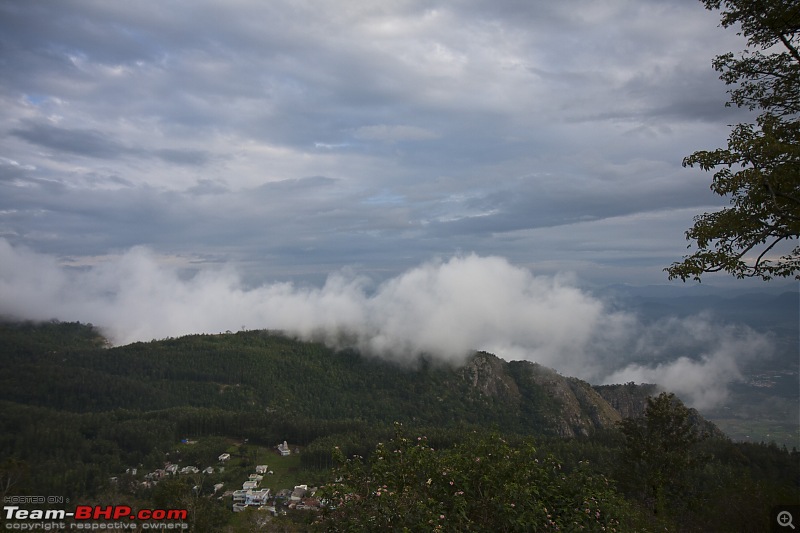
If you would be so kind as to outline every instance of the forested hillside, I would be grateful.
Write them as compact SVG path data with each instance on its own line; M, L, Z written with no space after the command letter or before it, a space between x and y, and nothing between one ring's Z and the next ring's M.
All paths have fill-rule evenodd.
M321 481L332 480L330 469L355 454L368 458L375 453L377 443L395 439L399 450L405 445L395 423L402 424L404 434L423 434L432 450L453 450L451 455L426 455L421 470L443 462L461 465L461 453L471 453L490 441L541 461L556 461L570 474L582 461L581 476L601 475L610 482L608 495L619 515L645 527L706 527L723 512L716 498L740 499L753 516L749 522L725 521L736 526L764 522L771 506L798 497L798 455L771 445L732 443L692 411L683 408L692 432L700 437L685 448L695 455L684 465L689 485L673 486L663 479L664 492L651 493L623 474L633 468L628 450L640 429L629 420L645 420L655 388L631 385L596 387L528 362L506 362L488 353L477 353L463 368L440 366L423 357L408 367L263 331L191 336L111 348L90 325L54 322L41 324L8 322L0 326L0 474L16 481L9 494L58 494L83 501L102 501L108 497L111 479L136 466L144 470L162 468L178 442L187 438L205 443L209 457L224 442L244 442L269 447L285 440L300 451L300 467ZM344 505L327 520L355 520ZM636 463L643 480L654 473L652 465ZM550 481L553 499L560 491L557 477ZM513 476L513 469L498 468L497 476ZM496 478L493 484L520 483L512 479ZM338 474L340 479L353 479L353 470ZM156 493L136 493L135 498L155 498ZM525 474L534 478L545 474L536 470ZM670 493L669 502L652 500ZM217 528L228 514L217 514ZM337 446L340 462L332 455Z
M4 367L14 370L0 377L1 400L73 413L97 413L115 410L152 411L181 407L214 412L257 412L261 428L266 421L285 420L296 427L295 439L307 444L318 433L319 421L347 420L365 422L372 426L399 421L421 425L446 426L456 423L528 434L572 436L611 427L622 418L589 384L528 362L506 362L488 353L478 353L461 369L434 364L423 356L407 367L347 350L337 352L320 344L296 341L276 333L252 331L218 335L198 335L106 349L104 340L86 325L51 323L39 325L4 325L1 338ZM628 396L642 408L646 396L633 391ZM210 419L204 427L186 429L191 433L213 431ZM247 432L247 423L236 430Z

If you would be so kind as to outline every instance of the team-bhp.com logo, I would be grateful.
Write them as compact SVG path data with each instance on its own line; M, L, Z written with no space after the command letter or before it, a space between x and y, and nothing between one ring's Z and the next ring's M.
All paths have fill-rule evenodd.
M145 509L134 511L130 506L100 506L78 505L72 513L62 509L24 509L17 505L5 505L3 514L6 522L4 529L21 531L79 529L85 530L158 529L189 529L186 521L188 514L187 509Z
M74 515L74 520L98 520L105 519L118 520L126 518L139 521L151 520L162 521L160 520L175 521L186 520L188 514L187 510L172 509L168 510L160 509L149 510L149 509L140 510L134 513L130 507L126 506L77 506Z

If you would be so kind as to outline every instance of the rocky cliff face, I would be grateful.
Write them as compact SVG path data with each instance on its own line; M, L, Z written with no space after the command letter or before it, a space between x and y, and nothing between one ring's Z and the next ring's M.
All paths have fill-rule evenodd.
M587 435L596 430L611 428L623 418L643 416L647 405L647 398L662 392L656 385L646 384L638 385L631 383L620 385L593 386L577 378L562 376L553 370L535 363L516 361L509 363L489 353L481 352L474 356L462 370L462 377L481 397L506 404L508 409L517 410L521 415L536 413L537 419L544 422L544 430L565 437ZM698 415L698 423L704 430L720 432L711 424Z
M484 352L480 352L473 357L463 369L462 374L465 380L482 395L486 397L499 399L515 405L521 401L521 394L515 381L505 370L506 362L491 354Z
M637 385L633 383L626 384L595 386L594 389L610 406L620 414L622 418L635 418L644 416L646 405L646 401L648 397L658 395L662 390L654 384L645 384Z
M549 416L554 430L558 435L565 436L587 435L594 430L611 427L621 419L620 415L613 409L593 390L589 384L576 378L567 378L548 368L535 363L522 363L522 371L527 373L534 384L542 389L547 396L555 401L560 408Z
M527 418L530 423L542 423L544 431L564 436L586 435L595 430L614 426L623 417L587 383L577 379L564 377L553 370L535 363L517 361L509 363L489 353L482 352L475 355L462 370L462 378L481 396L488 400L505 404L507 409L518 412L521 418Z

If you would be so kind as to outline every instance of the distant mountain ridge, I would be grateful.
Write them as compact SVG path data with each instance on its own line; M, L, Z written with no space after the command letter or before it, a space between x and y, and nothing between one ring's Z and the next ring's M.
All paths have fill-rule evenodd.
M635 313L646 321L666 317L684 317L696 315L700 313L710 313L719 320L729 323L738 323L747 325L759 331L774 331L797 340L800 317L800 293L796 290L779 290L786 285L767 287L760 291L734 290L729 291L708 287L677 287L671 286L631 287L618 285L604 288L596 294L606 301L626 311Z

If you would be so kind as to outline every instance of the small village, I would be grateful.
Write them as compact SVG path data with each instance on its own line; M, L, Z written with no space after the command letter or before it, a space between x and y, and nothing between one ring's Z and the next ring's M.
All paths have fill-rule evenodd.
M756 374L750 378L747 382L750 386L761 388L774 388L779 381L783 379L790 378L797 375L797 372L790 369L784 369L780 370L773 370Z
M223 493L223 497L232 497L232 512L240 512L250 507L270 512L274 516L280 513L283 507L304 511L320 511L320 502L314 495L317 489L304 484L298 485L291 488L283 488L274 493L271 489L262 485L265 475L270 476L273 472L266 463L255 467L255 472L250 474L247 480L242 483L243 488ZM286 440L276 447L281 456L289 456L291 452ZM223 463L230 460L230 454L224 453L219 456L219 461Z
M289 510L317 512L321 509L320 500L314 496L318 489L305 483L278 488L269 481L277 477L268 463L254 465L251 472L234 485L232 482L218 482L210 487L203 487L202 481L193 487L195 491L224 501L231 511L236 513L251 509L265 512L274 517L284 514ZM226 473L226 468L237 458L227 451L219 454L216 465L203 468L193 465L181 466L179 462L166 462L164 467L145 474L139 486L146 489L155 487L161 480L173 476L193 476L197 479L202 480L213 476L230 478ZM299 453L299 448L291 449L287 442L283 441L272 449L276 463L284 461ZM128 468L125 474L136 477L138 473L137 468ZM187 439L181 441L182 446L192 446L198 442ZM235 469L243 470L240 465ZM118 478L111 478L115 483Z

